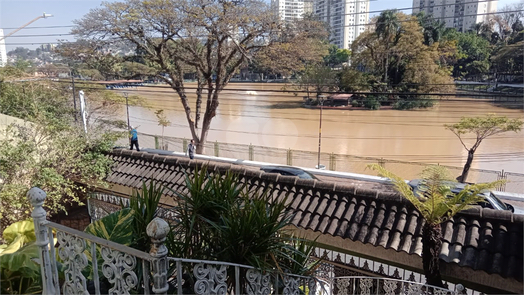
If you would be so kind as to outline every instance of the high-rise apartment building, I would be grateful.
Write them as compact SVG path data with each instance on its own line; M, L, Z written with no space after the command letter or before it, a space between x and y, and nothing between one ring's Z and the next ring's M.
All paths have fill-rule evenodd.
M7 53L6 49L4 36L3 29L0 29L0 67L4 67L7 63Z
M337 45L339 48L348 49L353 41L366 29L366 25L369 21L369 0L316 0L314 6L314 12L319 18L329 24L331 31L331 39L330 43Z
M474 24L486 21L495 13L497 9L497 4L498 0L417 0L413 0L413 14L423 11L427 14L445 23L446 27L452 28L456 28L458 31L465 32L471 29Z
M305 0L271 0L271 6L274 12L278 14L281 20L286 21L291 21L295 19L299 19L302 18L305 12Z

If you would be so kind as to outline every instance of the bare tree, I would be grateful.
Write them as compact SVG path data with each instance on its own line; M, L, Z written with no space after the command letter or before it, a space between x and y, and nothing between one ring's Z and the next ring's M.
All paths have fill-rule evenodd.
M273 39L269 37L278 27L278 20L264 1L254 0L223 1L189 0L176 1L158 0L148 1L129 0L122 2L104 3L102 7L92 10L76 23L73 33L84 40L94 48L93 52L102 52L101 48L105 48L105 56L116 58L118 54L108 54L108 48L114 48L121 45L134 47L134 53L126 56L124 60L132 59L146 65L148 75L152 75L164 80L178 95L185 111L191 134L197 145L197 153L202 153L210 126L219 104L220 93L226 86L235 73L263 48L272 45ZM185 74L192 74L196 79L196 86L188 87L184 80ZM188 97L188 91L193 89L196 95L196 103L191 107Z

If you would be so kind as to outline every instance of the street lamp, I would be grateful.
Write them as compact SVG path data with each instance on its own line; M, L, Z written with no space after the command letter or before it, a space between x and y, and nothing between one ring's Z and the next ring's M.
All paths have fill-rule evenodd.
M319 169L321 169L320 161L321 151L321 137L322 119L322 113L324 98L323 96L319 96L318 99L318 101L320 105L320 111L319 134L319 138L318 157L318 163L316 168Z

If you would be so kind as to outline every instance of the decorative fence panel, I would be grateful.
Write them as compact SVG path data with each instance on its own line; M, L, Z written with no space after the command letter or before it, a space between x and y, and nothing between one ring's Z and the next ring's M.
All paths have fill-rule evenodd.
M180 294L212 295L239 294L267 295L274 294L294 295L299 294L322 294L315 291L320 283L315 277L300 276L276 271L262 271L250 266L214 261L205 261L167 257L168 251L164 244L169 230L169 224L162 219L156 217L147 227L147 233L152 243L151 250L147 253L76 230L46 220L46 213L42 206L46 197L46 193L36 187L27 192L34 209L32 214L39 252L44 295L67 294ZM109 195L100 197L114 202L119 201L118 197Z

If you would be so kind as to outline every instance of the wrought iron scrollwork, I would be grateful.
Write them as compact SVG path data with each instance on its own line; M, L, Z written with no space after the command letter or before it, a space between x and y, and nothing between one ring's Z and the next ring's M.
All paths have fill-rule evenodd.
M246 273L247 286L246 290L248 295L267 295L271 294L270 279L270 275L268 274L263 275L261 272L255 269L249 269Z
M384 291L386 295L393 295L397 294L398 282L396 281L384 280L384 286L383 284Z
M336 294L343 295L348 295L348 292L350 284L350 279L348 278L340 278L336 280L336 286L338 290L338 293Z
M84 239L59 231L57 234L57 239L59 244L58 249L58 254L61 260L63 261L65 281L62 288L64 294L81 294L88 295L86 284L86 279L82 273L82 271L88 264L88 260L84 252L86 248L86 243Z
M218 268L211 265L206 265L202 263L195 265L193 272L195 276L196 281L194 286L194 290L196 294L201 295L225 295L227 292L227 267L223 265Z
M284 285L283 294L285 295L298 295L302 292L299 288L299 280L300 279L285 275L283 281L284 281Z
M136 274L134 271L136 264L136 258L132 255L108 248L104 247L101 247L101 254L104 261L102 265L102 272L112 286L109 290L109 294L129 294L129 291L138 285L138 279Z
M360 294L365 295L370 295L373 284L373 280L369 278L363 278L361 279L360 280L360 285L359 283L360 289Z

